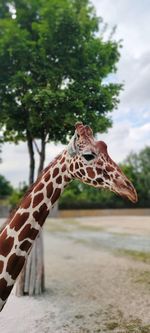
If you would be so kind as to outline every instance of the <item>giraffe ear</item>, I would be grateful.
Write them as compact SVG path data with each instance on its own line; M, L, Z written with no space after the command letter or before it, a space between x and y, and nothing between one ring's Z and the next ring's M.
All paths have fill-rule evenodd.
M75 133L71 139L69 144L67 148L68 152L71 157L75 156L77 152L76 140L77 138L77 134L75 131Z

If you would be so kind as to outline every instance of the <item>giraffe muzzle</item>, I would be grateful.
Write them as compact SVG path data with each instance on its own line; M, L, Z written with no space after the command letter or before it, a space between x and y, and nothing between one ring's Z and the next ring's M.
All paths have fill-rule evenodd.
M139 200L138 199L137 193L132 183L126 178L122 180L120 179L116 180L115 182L115 186L113 190L115 192L122 197L129 200L134 203L135 203Z

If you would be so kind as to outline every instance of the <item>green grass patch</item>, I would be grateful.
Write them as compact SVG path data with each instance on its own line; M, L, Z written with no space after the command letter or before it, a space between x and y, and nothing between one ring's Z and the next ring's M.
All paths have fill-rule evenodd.
M135 318L137 319L130 319L129 321L124 319L125 318L119 318L119 317L106 323L105 324L107 332L126 333L150 333L150 325L146 325L142 323L141 319Z
M150 271L146 270L145 271L141 271L133 269L129 269L129 273L134 283L145 284L148 291L150 288Z
M134 260L141 261L141 262L150 263L150 253L148 252L139 251L133 250L123 249L119 249L115 251L117 255L124 256L126 256Z

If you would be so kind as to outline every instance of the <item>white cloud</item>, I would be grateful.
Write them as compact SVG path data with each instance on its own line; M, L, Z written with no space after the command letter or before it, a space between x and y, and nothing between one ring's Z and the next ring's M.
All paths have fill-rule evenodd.
M150 122L146 124L142 125L138 127L132 127L132 125L128 122L124 123L122 122L118 122L114 124L114 126L105 134L100 134L98 135L98 139L106 142L108 146L108 151L111 157L114 161L119 162L123 161L131 151L139 152L141 150L146 146L150 145Z
M13 185L17 187L19 183L20 183L24 181L28 182L29 166L29 158L26 144L24 143L20 143L19 145L9 144L10 143L5 143L2 148L2 162L0 165L0 174L3 174ZM63 150L64 146L60 144L56 145L52 144L47 144L46 151L46 158L45 165L46 165L58 154ZM38 164L38 157L36 153L35 159L36 157L36 161ZM37 169L36 172L37 174Z
M123 47L121 51L121 57L118 66L117 78L119 82L125 82L125 89L120 96L121 100L119 111L120 113L129 111L138 108L138 113L143 115L143 109L147 108L149 111L149 106L150 96L149 92L150 80L150 45L149 41L150 31L150 26L148 23L150 20L150 5L149 0L139 1L141 0L134 0L132 1L128 0L124 1L116 0L115 3L111 0L92 0L93 4L96 6L97 14L103 17L104 21L108 23L109 31L115 25L117 25L115 39L122 39Z

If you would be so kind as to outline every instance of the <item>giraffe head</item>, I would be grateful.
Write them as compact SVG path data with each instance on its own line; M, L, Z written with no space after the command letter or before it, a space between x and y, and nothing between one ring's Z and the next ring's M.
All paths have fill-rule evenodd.
M72 177L81 181L82 182L97 188L105 188L116 193L121 196L127 198L134 203L137 202L137 194L132 184L129 180L124 174L119 167L110 157L107 150L107 145L102 141L96 141L93 136L93 132L89 126L85 126L81 123L77 123L75 126L75 133L70 142L68 146L68 152L70 156L69 171Z

